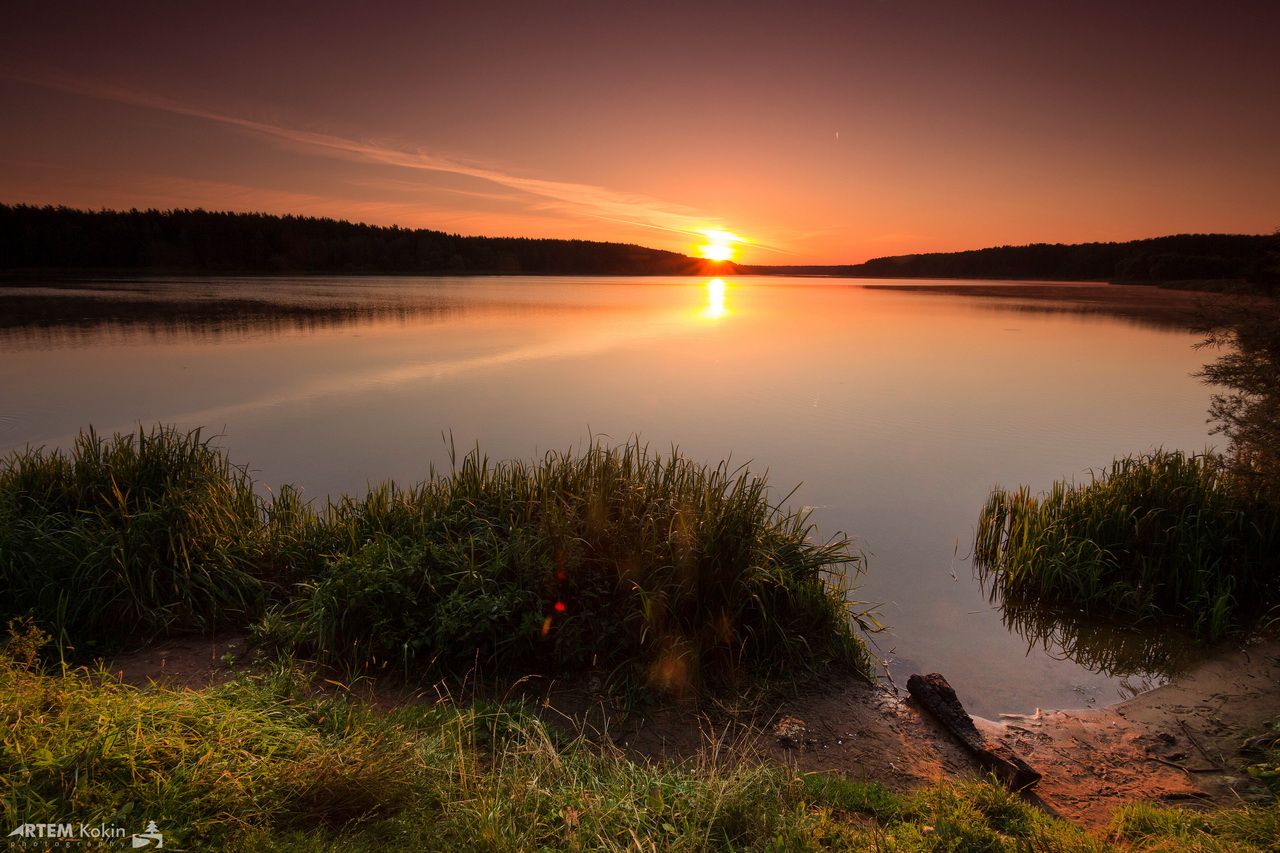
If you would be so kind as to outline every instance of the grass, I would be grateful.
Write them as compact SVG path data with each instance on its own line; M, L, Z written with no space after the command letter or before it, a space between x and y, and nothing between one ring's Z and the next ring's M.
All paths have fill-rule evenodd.
M67 669L49 675L39 668L39 631L22 627L0 656L0 806L7 826L52 822L125 827L130 833L155 820L169 850L247 851L252 850L693 851L1071 851L1190 850L1275 851L1280 833L1280 808L1256 806L1206 814L1133 805L1120 811L1105 834L1090 834L1038 809L1000 786L979 781L928 787L908 796L834 775L804 774L762 759L753 740L711 742L698 758L680 766L633 762L615 750L561 737L522 705L408 705L383 713L347 697L316 694L305 671L280 661L222 687L200 691L129 688L101 672Z
M1108 835L1110 840L1125 849L1172 851L1187 853L1244 853L1280 850L1280 806L1258 807L1201 812L1148 804L1136 804L1120 808L1113 817Z
M478 665L486 671L516 673L605 668L671 692L695 691L713 675L721 681L795 676L832 663L866 670L868 657L854 630L870 623L846 602L852 580L862 569L860 556L844 538L817 545L805 514L774 508L764 479L742 469L697 465L677 453L659 457L636 442L617 447L594 446L582 453L550 453L537 464L491 462L475 450L450 472L407 491L391 485L330 505L323 521L342 553L279 614L274 626L324 659L350 666L380 663L437 676Z
M262 607L269 578L264 571L261 507L245 469L235 467L197 431L186 433L161 427L103 439L91 429L79 436L68 453L37 448L12 453L0 463L0 581L7 592L0 601L0 617L35 615L63 647L81 645L86 653L114 638L140 637L183 628L205 629L241 620Z
M1047 494L1034 498L1025 487L1012 492L996 488L981 511L975 545L975 564L993 581L996 592L1015 607L1042 606L1065 608L1088 616L1128 622L1172 623L1186 627L1201 640L1217 640L1243 628L1280 600L1280 575L1276 571L1275 556L1280 550L1280 513L1268 503L1251 500L1235 487L1220 456L1161 451L1115 461L1110 469L1083 486L1060 482Z
M872 624L846 600L863 562L846 538L818 544L805 514L773 505L765 479L742 469L694 464L674 450L663 457L636 443L548 455L538 463L491 462L476 449L443 473L409 489L386 483L359 497L343 496L317 509L286 487L269 501L256 495L249 474L199 433L158 427L105 439L89 429L68 452L31 449L9 455L0 466L0 580L8 592L0 603L0 617L29 617L54 636L59 649L82 661L112 645L180 630L257 624L276 643L348 669L389 669L412 679L455 677L476 670L496 679L603 668L629 686L680 693L696 692L708 684L795 678L832 665L868 672L870 661L857 631Z

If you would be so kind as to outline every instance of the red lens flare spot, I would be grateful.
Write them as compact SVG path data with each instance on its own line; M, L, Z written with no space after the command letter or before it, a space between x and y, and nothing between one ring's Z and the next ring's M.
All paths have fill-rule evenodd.
M561 601L557 601L554 605L554 609L558 612L564 612L566 609L566 604Z

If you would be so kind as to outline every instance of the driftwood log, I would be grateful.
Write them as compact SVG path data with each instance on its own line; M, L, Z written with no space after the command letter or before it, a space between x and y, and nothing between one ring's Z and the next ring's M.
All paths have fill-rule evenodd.
M912 674L907 683L908 692L915 701L926 709L979 760L982 765L992 771L1015 791L1034 786L1043 776L1029 766L1004 744L990 742L976 727L971 717L964 709L953 689L941 674L934 673L927 675Z

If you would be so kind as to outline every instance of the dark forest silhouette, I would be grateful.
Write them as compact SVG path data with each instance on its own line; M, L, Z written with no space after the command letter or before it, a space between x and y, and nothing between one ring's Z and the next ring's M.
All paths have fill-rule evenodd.
M84 211L68 208L0 205L0 270L21 271L43 270L221 274L261 273L278 274L421 274L689 275L733 272L734 266L635 245L576 240L470 237L423 229L373 226L321 218L183 210Z
M636 245L575 240L461 236L432 230L364 225L324 218L184 210L84 211L65 207L0 205L0 271L98 271L212 274L419 274L650 275L820 275L865 278L926 278L1085 281L1243 285L1271 292L1280 291L1280 235L1193 234L1114 243L1046 244L995 247L963 252L918 254L879 258L855 265L817 266L763 266L711 261Z
M917 254L879 258L855 265L798 267L742 266L744 274L830 275L864 278L925 278L1159 283L1184 282L1251 285L1272 292L1280 287L1280 233L1269 235L1187 234L1124 242L1072 244L1038 244L996 247L962 252Z

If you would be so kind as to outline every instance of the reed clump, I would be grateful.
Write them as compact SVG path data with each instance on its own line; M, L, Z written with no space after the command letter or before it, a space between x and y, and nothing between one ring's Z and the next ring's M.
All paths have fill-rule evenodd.
M262 606L265 592L262 507L245 469L234 466L197 430L186 432L163 426L106 439L91 429L79 435L69 452L39 448L16 451L0 461L0 587L0 617L35 615L61 645L93 646L184 628L207 628L243 620Z
M817 545L806 513L779 509L770 502L766 481L744 469L699 465L673 451L664 457L633 441L618 447L596 445L580 453L549 453L538 463L492 462L476 449L450 471L409 490L386 484L360 499L344 499L328 506L323 521L339 555L274 621L275 629L326 659L348 665L385 665L432 677L476 665L488 673L571 671L590 666L614 671L633 682L675 692L697 690L704 682L740 678L794 677L832 663L867 670L868 657L855 629L871 626L869 615L854 611L846 596L863 563L846 538Z
M1215 640L1239 629L1280 600L1280 578L1275 555L1280 552L1280 513L1273 504L1251 498L1234 480L1221 456L1160 451L1115 461L1109 470L1085 484L1057 483L1046 495L1032 496L1027 488L993 490L981 512L974 546L975 564L994 584L994 593L1015 606L1034 604L1070 609L1083 615L1135 622L1154 620L1181 624L1202 640Z

